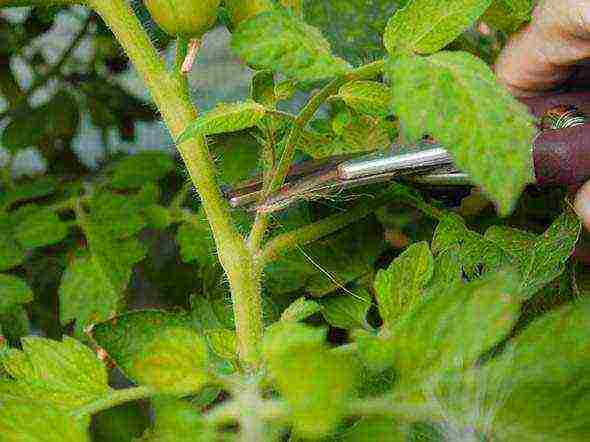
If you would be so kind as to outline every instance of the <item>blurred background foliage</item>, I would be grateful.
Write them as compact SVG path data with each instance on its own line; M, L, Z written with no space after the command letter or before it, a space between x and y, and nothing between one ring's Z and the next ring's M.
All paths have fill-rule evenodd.
M31 290L32 302L0 310L0 323L4 335L14 342L22 335L33 332L57 339L66 330L82 338L84 325L124 309L179 306L191 309L203 326L232 327L227 285L214 252L213 240L192 187L162 123L142 83L101 18L80 7L52 8L14 8L0 11L0 271L25 281ZM413 208L394 203L380 208L374 215L302 250L296 250L266 268L265 319L274 322L288 304L303 294L321 298L335 293L344 285L356 290L373 280L376 270L387 266L408 244L431 239L436 223ZM356 66L382 57L384 52L380 36L390 15L407 1L377 0L306 0L303 8L305 20L323 31L336 53ZM506 221L498 218L490 202L475 190L438 190L427 193L433 205L456 208L473 230L482 232L493 224L505 224L540 234L562 212L567 189L529 189L523 195L514 214ZM202 111L221 101L230 102L248 98L253 71L231 54L229 36L222 13L217 27L207 34L189 81L192 98ZM219 169L219 181L226 187L255 175L259 169L259 147L257 133L245 132L210 138L210 147ZM540 311L586 292L586 266L590 259L584 240L578 249L577 260L565 276L551 284L559 295L528 303L522 311ZM304 204L274 217L276 234L342 211L355 202L327 201ZM117 433L118 441L130 440L145 428L146 414L134 404L107 411L111 416L100 415L95 422L95 440L104 440L118 420L137 423ZM351 110L336 101L323 108L313 128L335 134L357 134L367 127L367 121L358 119ZM492 64L507 37L500 32L483 32L476 28L468 30L452 47L473 52ZM175 45L150 19L140 0L131 2L163 57L172 63ZM90 256L119 267L121 279L112 283L118 293L112 297L97 289L104 281L85 279L98 273ZM280 107L297 111L316 84L298 84ZM100 235L109 235L122 243L120 256L102 255L95 245ZM80 208L69 205L72 199L83 200L92 222L109 231L95 232L80 217ZM234 216L244 233L252 220L247 213L237 210ZM333 325L330 336L335 342L342 338L343 330ZM92 293L96 305L76 297L76 293ZM299 156L314 155L312 143ZM396 135L388 132L384 135L388 141Z

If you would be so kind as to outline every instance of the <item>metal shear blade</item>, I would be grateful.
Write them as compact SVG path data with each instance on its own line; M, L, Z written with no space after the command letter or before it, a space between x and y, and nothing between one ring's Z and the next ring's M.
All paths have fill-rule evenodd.
M405 179L415 178L420 182L433 185L451 184L452 185L465 184L467 180L466 175L456 171L452 165L452 159L449 153L438 144L430 142L422 142L413 146L402 146L398 144L393 145L388 151L368 154L357 158L343 161L326 170L309 175L287 184L254 208L257 212L271 213L285 208L298 201L322 198L347 189L370 184L389 181L396 178Z

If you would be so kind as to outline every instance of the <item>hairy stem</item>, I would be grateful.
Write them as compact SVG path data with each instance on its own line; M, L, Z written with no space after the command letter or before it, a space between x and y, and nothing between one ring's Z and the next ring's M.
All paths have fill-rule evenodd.
M204 416L207 421L216 425L225 425L232 424L239 421L242 417L245 409L244 404L234 400L223 403L214 408ZM288 422L290 412L288 406L283 402L276 400L267 400L259 404L255 410L260 420L265 421L277 421Z
M234 225L227 205L216 182L214 165L203 137L185 141L177 146L193 182L199 193L205 212L210 223L217 248L219 259L228 277L231 289L240 357L247 367L257 365L257 356L256 347L262 335L263 329L262 319L260 274L255 269L253 258L241 236ZM196 110L186 95L181 92L183 88L182 82L177 75L168 72L138 20L125 0L89 0L89 4L98 12L109 26L143 78L173 138L177 139L184 130L196 117Z
M265 198L272 192L278 189L282 184L286 177L294 156L296 146L303 131L323 103L332 95L336 93L341 86L351 81L363 79L372 78L380 74L383 70L384 60L379 60L356 69L351 72L333 80L309 100L295 119L287 137L282 155L270 179L264 189L263 198ZM257 216L252 228L249 241L251 249L258 249L268 225L268 214L257 214Z
M139 387L122 389L118 390L112 390L107 396L100 398L81 408L77 409L72 413L74 417L79 418L90 416L104 410L129 402L142 399L146 399L156 393L148 387L141 386Z

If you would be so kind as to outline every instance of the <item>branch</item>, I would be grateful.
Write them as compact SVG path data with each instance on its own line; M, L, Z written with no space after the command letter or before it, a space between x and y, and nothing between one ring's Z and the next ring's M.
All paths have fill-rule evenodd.
M203 416L208 422L217 425L225 425L232 424L242 419L247 408L244 404L233 400L217 406ZM253 408L256 412L258 418L263 421L287 421L290 415L290 411L288 407L284 402L276 400L268 400L260 402L256 408Z
M284 254L296 248L316 241L341 229L346 226L364 218L376 210L391 199L391 195L386 192L375 199L359 205L341 214L333 215L317 222L280 235L273 239L265 246L260 255L260 261L264 264L274 261Z
M292 127L287 137L284 150L277 166L273 172L272 177L263 193L263 199L267 198L271 193L279 188L283 183L286 177L294 156L296 146L301 136L302 132L324 102L332 95L336 93L341 86L351 81L363 79L372 78L378 75L382 72L384 64L383 60L376 61L356 69L349 73L333 80L320 91L312 97L303 108L295 119ZM268 214L259 213L256 218L251 231L249 241L249 245L252 250L256 250L259 246L261 242L268 225Z
M438 220L445 216L446 212L429 204L413 193L411 189L402 184L394 182L375 199L365 202L342 214L334 215L314 223L276 237L268 243L259 255L258 260L262 265L275 260L285 253L303 245L313 242L365 217L393 199L398 202L415 208L423 212L426 216Z
M256 347L263 333L260 277L251 255L238 231L234 225L227 205L216 182L215 168L204 138L199 138L188 140L177 146L191 178L197 189L212 230L217 248L219 259L228 277L232 296L240 357L246 366L255 365L258 358ZM197 113L188 96L182 93L183 85L181 79L175 73L169 73L139 21L125 0L89 0L89 5L99 13L111 29L144 80L173 138L177 139L184 130L196 117Z

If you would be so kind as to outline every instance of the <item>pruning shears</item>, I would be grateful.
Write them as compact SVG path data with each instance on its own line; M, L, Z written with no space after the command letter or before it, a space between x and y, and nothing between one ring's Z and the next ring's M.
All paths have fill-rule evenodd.
M407 146L393 143L388 150L355 156L345 155L304 162L291 167L284 186L260 202L262 194L260 180L256 179L240 184L226 194L232 207L249 207L258 212L271 213L285 208L298 201L316 199L339 193L346 189L398 179L435 186L470 185L469 176L456 168L449 152L434 140L427 138L416 144ZM538 185L579 185L590 178L590 92L566 92L548 96L520 99L538 120L538 132L531 147L536 181Z

